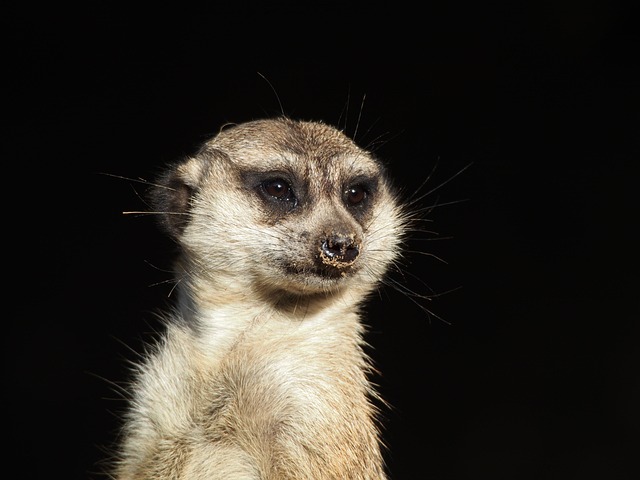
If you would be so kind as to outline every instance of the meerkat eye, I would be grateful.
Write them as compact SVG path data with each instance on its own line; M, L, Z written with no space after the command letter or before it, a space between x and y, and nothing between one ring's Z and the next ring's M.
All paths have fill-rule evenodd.
M361 204L367 197L368 193L364 186L360 185L354 185L347 188L344 194L347 204L353 206Z
M265 193L274 198L278 200L290 202L296 200L291 187L285 180L278 178L275 179L270 179L262 182L261 186Z

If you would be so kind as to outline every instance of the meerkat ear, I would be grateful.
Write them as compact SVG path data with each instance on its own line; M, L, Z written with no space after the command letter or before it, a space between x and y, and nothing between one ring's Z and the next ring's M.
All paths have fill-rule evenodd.
M155 211L159 213L160 222L163 228L173 237L177 238L182 234L190 219L192 198L200 186L208 168L208 159L198 156L185 160L170 167L160 178L151 191L151 202Z

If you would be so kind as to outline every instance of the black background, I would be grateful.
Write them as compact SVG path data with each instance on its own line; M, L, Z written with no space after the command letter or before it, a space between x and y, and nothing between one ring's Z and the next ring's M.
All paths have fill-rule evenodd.
M123 405L117 392L136 356L157 325L153 312L169 303L169 244L150 217L121 213L144 209L144 185L117 177L152 180L162 165L187 154L224 124L281 114L336 124L382 158L407 197L431 191L419 204L450 203L432 210L424 227L447 239L433 241L434 234L417 232L410 243L408 252L402 272L390 276L420 294L451 292L418 302L387 286L367 307L372 357L383 374L376 380L393 409L384 414L391 478L460 479L631 479L638 458L640 427L638 220L640 45L635 13L617 1L559 1L483 5L353 2L182 5L118 8L106 2L72 6L3 8L3 102L4 236L5 243L3 365L4 436L21 478L99 478Z

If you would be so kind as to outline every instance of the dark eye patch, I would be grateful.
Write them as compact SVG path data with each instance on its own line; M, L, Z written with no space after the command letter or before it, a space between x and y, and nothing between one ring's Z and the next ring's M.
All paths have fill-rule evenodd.
M255 193L261 199L265 206L275 213L282 214L287 213L298 206L299 200L297 189L291 175L286 172L280 171L245 171L242 175L246 188Z

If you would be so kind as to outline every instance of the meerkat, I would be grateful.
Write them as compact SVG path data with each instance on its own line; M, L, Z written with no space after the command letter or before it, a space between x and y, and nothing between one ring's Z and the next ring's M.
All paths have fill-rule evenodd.
M285 117L251 121L222 129L193 155L171 166L152 189L153 206L163 227L178 246L175 274L177 297L172 311L164 313L167 329L136 368L120 451L113 477L119 480L150 479L387 479L377 406L383 403L371 382L372 364L364 349L366 326L361 317L362 306L400 256L407 218L381 162L336 128L318 121L300 121Z

